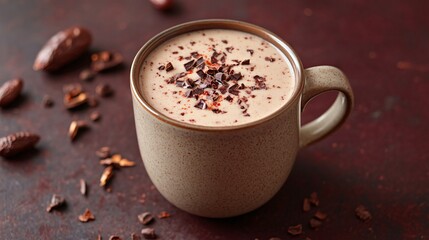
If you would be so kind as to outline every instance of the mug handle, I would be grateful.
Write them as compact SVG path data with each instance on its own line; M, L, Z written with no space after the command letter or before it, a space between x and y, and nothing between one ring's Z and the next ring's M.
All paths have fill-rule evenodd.
M342 71L337 68L330 66L318 66L305 69L305 81L304 88L301 100L301 112L303 111L305 106L311 99L324 92L334 90L339 91L337 98L330 108L320 116L314 120L300 127L300 131L299 144L301 148L321 139L325 137L341 126L341 125L350 113L353 106L354 98L353 93L348 80Z

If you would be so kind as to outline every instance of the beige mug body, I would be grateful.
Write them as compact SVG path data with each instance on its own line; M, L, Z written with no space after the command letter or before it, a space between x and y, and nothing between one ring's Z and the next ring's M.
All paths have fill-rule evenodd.
M137 136L143 162L150 179L162 195L170 202L179 208L196 215L215 218L236 216L256 209L271 199L285 182L293 166L297 152L300 148L325 136L341 125L350 112L353 102L353 94L347 79L341 71L333 67L326 66L316 67L304 70L298 57L289 45L271 32L254 25L238 21L210 19L185 23L168 29L154 37L144 45L136 55L131 70L131 87ZM141 66L146 56L161 43L173 37L187 32L212 28L219 29L231 29L250 33L261 37L276 46L290 61L296 86L290 100L276 112L262 119L250 123L234 126L207 127L180 122L163 115L150 106L145 100L139 85ZM301 112L306 103L316 95L329 90L339 90L337 100L322 116L302 127L300 122Z

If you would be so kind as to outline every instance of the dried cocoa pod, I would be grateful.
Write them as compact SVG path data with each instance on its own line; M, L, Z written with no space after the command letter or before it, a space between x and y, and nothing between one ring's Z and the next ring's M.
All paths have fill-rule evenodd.
M53 71L58 69L82 55L89 47L92 41L92 37L90 32L86 29L81 27L72 27L59 32L50 38L44 46L39 52L33 65L33 69L37 71L42 70L49 71Z
M17 78L6 82L0 87L0 107L4 107L10 104L16 99L17 99L21 92L23 87L23 82L21 79Z
M0 138L0 156L7 157L11 157L17 154L21 153L34 147L36 143L40 140L40 136L39 135L27 132L16 132L18 133L11 134L5 137Z

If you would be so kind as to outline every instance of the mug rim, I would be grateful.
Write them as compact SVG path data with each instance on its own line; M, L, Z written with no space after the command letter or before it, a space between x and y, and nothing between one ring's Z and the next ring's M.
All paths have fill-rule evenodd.
M205 131L226 131L244 129L264 123L274 118L293 106L293 103L300 99L304 87L303 74L303 67L301 62L295 52L289 44L278 36L267 29L242 21L226 19L205 19L186 22L169 28L157 34L144 44L139 50L133 60L130 73L130 84L132 95L143 108L157 119L169 124L183 129ZM290 98L285 104L275 111L264 117L252 122L230 126L208 126L192 124L176 120L165 115L160 112L153 107L144 99L139 82L142 63L150 52L165 41L181 34L205 29L227 29L236 30L252 34L262 38L277 47L289 60L294 74L296 83L295 88Z

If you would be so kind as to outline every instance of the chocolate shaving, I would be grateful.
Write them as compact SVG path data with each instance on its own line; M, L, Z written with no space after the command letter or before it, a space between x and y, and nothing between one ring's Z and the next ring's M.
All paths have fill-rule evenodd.
M207 74L206 73L205 74L203 70L199 70L196 72L198 76L202 79L206 78Z
M250 49L245 50L250 53L251 56L253 56L254 50Z
M231 53L232 51L233 49L234 51L234 47L227 47L225 48L227 52Z
M162 70L160 71L165 70L166 67L163 65L162 65L158 67L158 70Z
M234 101L233 100L233 98L229 95L224 99L230 102Z
M201 99L200 99L194 107L198 108L203 110L207 108L207 105L205 100Z
M241 65L250 65L250 59L245 59L247 60L243 60L241 63Z
M228 44L228 41L226 40L220 40L223 42L221 43Z
M194 68L194 66L195 60L192 60L184 64L185 70L188 71Z
M201 57L195 62L195 66L200 69L204 69L205 65L205 62L203 57Z
M241 73L235 73L231 75L230 76L231 80L241 80L242 78L243 77Z
M174 69L174 68L171 62L168 62L165 67L165 70L168 72Z
M234 95L238 95L239 93L238 89L239 85L237 84L235 84L233 85L228 88L228 92Z
M193 97L193 91L191 90L187 90L189 91L186 91L184 96L187 98L189 98Z
M87 222L95 220L95 217L89 209L86 209L84 213L78 217L79 221L84 222L84 223Z

